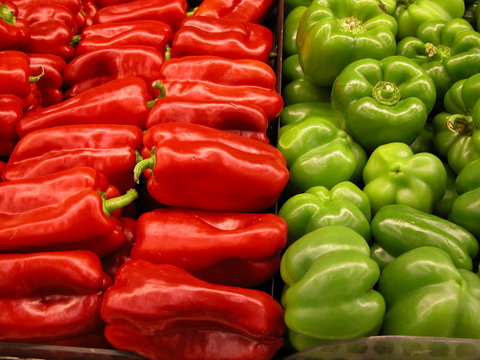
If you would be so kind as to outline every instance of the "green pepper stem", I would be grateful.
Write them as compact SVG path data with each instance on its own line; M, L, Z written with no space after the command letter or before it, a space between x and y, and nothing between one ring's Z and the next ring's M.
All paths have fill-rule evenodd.
M354 34L360 34L365 33L366 29L361 20L357 18L353 17L346 17L348 18L338 19L338 25L341 32L348 32Z
M124 194L120 196L114 198L108 199L103 199L103 209L106 215L110 216L115 211L125 207L131 203L138 198L138 192L134 189L130 189Z
M152 83L152 87L160 91L158 97L152 100L147 102L147 106L151 109L154 106L158 99L166 97L166 95L167 95L165 86L162 81L158 80L156 80Z
M69 43L69 46L75 47L80 41L81 39L81 35L74 35Z
M171 59L171 47L168 45L166 45L165 47L165 51L164 58L166 62L168 60Z
M186 16L189 17L193 16L194 12L196 11L198 7L194 7L194 8L188 11L187 10Z
M425 43L424 47L426 55L430 58L438 59L441 60L450 57L450 48L444 45L438 44L440 45L435 46L434 44L430 43Z
M40 69L41 69L41 73L39 75L33 76L29 76L29 81L30 83L34 83L38 81L45 75L45 71L43 66L41 65L39 65Z
M145 171L148 169L152 169L154 167L156 159L154 155L152 153L151 157L142 160L138 162L134 168L134 180L137 185L140 181L140 177L143 173ZM154 152L154 149L152 149L152 152Z
M10 25L16 25L16 18L14 15L14 10L8 7L9 6L5 4L1 4L0 11L0 18L6 23Z
M451 131L455 133L467 136L471 136L475 130L475 127L472 116L465 115L461 114L452 114L448 119L446 123L447 128Z
M379 81L374 85L372 92L372 97L376 100L381 104L386 105L394 105L401 99L401 95L398 88L395 83L384 81Z

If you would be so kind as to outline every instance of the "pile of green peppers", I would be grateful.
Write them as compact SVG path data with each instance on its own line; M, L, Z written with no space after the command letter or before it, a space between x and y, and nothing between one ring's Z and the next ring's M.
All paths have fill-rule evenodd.
M288 245L281 259L282 299L290 346L297 351L335 341L375 335L399 335L480 339L480 287L479 264L480 213L480 9L473 0L285 0L283 48L283 95L285 106L281 114L277 147L284 154L290 173L290 180L279 207L279 214L288 224Z

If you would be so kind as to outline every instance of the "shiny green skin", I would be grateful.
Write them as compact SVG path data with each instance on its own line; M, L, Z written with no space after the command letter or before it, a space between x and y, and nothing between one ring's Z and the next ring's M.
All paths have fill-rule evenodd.
M363 169L367 159L365 151L344 131L335 126L327 117L310 117L290 127L279 135L277 147L285 157L290 173L290 181L301 193L314 186L324 186L330 189L337 184L343 181L351 181L355 183L360 181Z
M370 248L370 257L378 264L381 271L390 263L396 258L391 255L377 243L373 243Z
M398 24L398 39L402 39L408 36L415 36L418 27L424 22L428 20L449 20L462 17L465 11L465 5L463 0L398 0L394 15Z
M347 66L336 79L333 85L331 95L332 105L335 115L352 138L369 152L381 145L392 142L403 142L410 145L423 129L429 113L435 104L436 94L434 83L422 67L411 60L401 56L390 56L381 60L369 59L369 58L356 61Z
M395 37L397 26L395 19L383 11L377 0L318 0L311 3L300 20L297 36L297 45L300 62L307 77L316 84L322 86L331 86L334 80L347 65L359 59L368 58L380 59L394 54L396 46Z
M298 6L286 15L284 22L283 29L283 50L284 58L298 53L296 39L300 19L303 14L307 8L306 6Z
M314 84L306 78L301 78L292 81L287 84L283 87L282 94L283 99L286 106L299 103L306 102L330 102L330 95L331 91L330 88L318 86Z
M457 190L460 195L466 192L471 191L479 187L480 187L480 158L471 162L464 167L458 174L455 181L455 185Z
M298 54L288 56L283 62L282 67L282 79L286 84L295 80L304 78L304 74L299 62Z
M449 255L441 249L430 247L421 247L410 251L400 256L385 268L380 278L379 285L379 291L384 296L387 306L382 334L389 335L424 336L462 338L480 338L480 278L471 271L456 268Z
M296 124L297 124L308 118L312 117L316 117L327 118L333 124L338 127L339 125L336 121L332 111L330 102L303 102L300 103L284 106L281 113L279 117L280 123L281 126L279 130L279 134L281 134Z
M431 153L424 153L414 154L410 147L403 143L389 143L379 147L370 155L363 172L363 179L365 184L364 191L371 201L372 212L376 213L381 207L392 204L401 204L408 205L425 212L431 213L435 203L439 201L445 193L446 183L446 170L440 159Z
M433 130L431 122L427 121L424 127L419 134L411 144L410 142L410 147L414 153L427 152L434 153L436 152L435 148L433 144Z
M361 235L365 239L370 243L370 225L371 215L370 202L368 198L361 189L351 182L345 181L336 185L330 190L322 186L312 187L303 193L295 195L286 200L280 209L278 213L286 222L288 226L288 242L292 243L305 234L321 227L336 225L343 226L351 228Z
M377 244L393 257L397 257L404 253L416 248L426 246L430 246L440 248L450 255L456 267L465 269L472 270L472 260L478 255L479 247L477 240L470 232L448 220L413 208L405 205L396 204L382 207L374 216L371 223L371 230L373 238Z
M457 190L456 183L456 174L452 171L448 165L444 163L445 170L447 175L445 192L442 198L434 205L433 214L439 216L443 218L448 218L454 202L456 198L457 198L459 194Z
M288 287L284 294L282 301L285 308L285 322L287 326L290 342L296 350L301 350L332 341L375 335L379 332L385 310L385 304L381 295L372 289L378 280L380 273L378 266L369 256L370 251L367 242L357 233L351 229L339 226L331 226L318 229L305 235L289 247L282 256L280 270L282 278Z
M454 202L449 217L451 221L463 227L469 231L479 239L480 239L480 187L466 192L458 196Z
M439 155L446 159L452 170L457 174L470 162L480 158L480 74L476 74L468 78L457 81L451 86L445 95L444 100L444 111L435 115L432 121L434 133L434 145Z
M438 99L442 99L449 87L456 81L472 76L480 71L480 33L474 31L472 27L465 19L458 18L449 21L441 20L430 20L421 24L418 29L415 37L407 37L398 42L397 47L397 54L410 58L422 66L433 80L436 86Z

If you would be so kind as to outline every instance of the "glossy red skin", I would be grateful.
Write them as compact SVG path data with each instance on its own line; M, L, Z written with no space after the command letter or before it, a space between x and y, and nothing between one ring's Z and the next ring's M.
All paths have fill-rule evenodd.
M104 125L88 124L83 125L59 126L36 131L29 134L20 140L9 159L3 175L3 181L32 178L75 167L91 167L106 176L111 184L118 188L122 193L134 186L132 172L136 162L135 150L141 146L143 133L140 128L129 125Z
M269 89L274 89L276 85L276 76L271 66L261 61L248 59L230 59L217 56L186 56L178 58L172 58L167 60L162 67L161 76L162 80L194 80L213 82L224 85L235 85L259 86Z
M101 328L102 324L99 314L100 305L102 300L102 292L111 284L111 280L102 270L98 256L91 252L85 251L20 254L0 254L0 272L2 280L0 284L0 307L2 314L0 321L0 340L8 341L38 342L68 338L89 333Z
M42 66L44 74L36 83L36 85L41 94L41 106L46 107L61 102L63 99L63 92L61 88L63 84L63 73L66 63L62 57L51 54L39 54L29 53L30 61L31 74L35 76L42 74Z
M65 92L66 97L75 96L84 91L93 87L104 84L109 81L129 77L139 77L149 84L158 79L161 73L161 68L165 60L162 53L153 47L133 45L119 46L96 50L75 57L65 68L63 73L64 83L71 87ZM155 89L150 87L152 96L155 94Z
M18 8L12 1L8 0L3 0L2 4L7 7L11 10L14 17L15 24L10 24L0 19L0 51L7 50L14 50L19 49L29 40L30 36L30 31L29 27L28 22L23 19L18 18Z
M77 18L77 23L79 23L79 29L83 29L85 28L93 25L96 14L98 10L97 6L93 0L82 0L82 6L81 11L80 11L76 14ZM83 17L83 21L82 23L82 19Z
M283 346L283 334L285 330L282 307L267 293L257 290L208 283L192 276L184 270L172 265L164 264L152 264L145 261L133 259L125 263L115 276L115 283L106 291L100 314L106 323L105 336L118 349L134 351L150 359L218 359L222 358L235 359L270 359Z
M26 115L17 125L17 134L22 137L33 131L56 126L80 124L110 124L133 125L144 129L145 119L150 109L147 104L152 98L148 90L146 82L142 79L129 77L111 81L87 90L74 97Z
M174 31L177 30L182 20L186 17L186 13L188 5L186 0L136 0L125 3L117 4L104 7L98 10L94 20L95 24L121 22L139 20L152 20L161 21L167 23Z
M166 45L173 39L173 32L170 26L164 22L152 20L138 20L136 21L119 22L113 23L95 24L84 29L80 35L81 38L76 47L76 56L81 55L91 51L106 49L117 46L131 45L150 46L154 47L164 54Z
M14 50L8 50L4 51L0 51L0 77L3 81L0 81L0 94L10 94L15 95L21 98L28 96L31 91L29 76L31 75L30 68L30 59L28 55L23 52Z
M35 7L44 4L51 4L60 5L66 7L73 13L80 12L81 8L82 1L78 0L12 0L17 6L19 8Z
M273 146L251 139L224 131L190 123L166 123L149 128L144 135L144 144L147 149L155 148L154 154L156 158L152 173L147 182L148 191L155 200L163 204L171 206L223 211L255 212L266 209L274 204L288 181L289 175L283 155Z
M37 2L32 4L26 4L19 7L19 17L27 21L30 25L43 22L56 21L63 22L76 34L78 30L78 25L74 13L67 7L63 5L53 3L41 2Z
M213 55L233 59L251 59L265 62L269 61L271 52L273 47L273 34L271 30L264 26L257 24L242 21L230 20L216 19L203 16L192 16L185 19L176 33L172 45L172 57L180 57L192 55Z
M159 124L170 122L189 122L207 126L219 129L268 143L269 140L266 134L269 121L263 109L258 106L252 104L229 101L214 101L192 100L187 97L182 97L168 96L157 100L147 116L146 125L147 129Z
M17 123L23 116L23 100L16 96L9 94L1 94L0 97L0 157L5 157L9 156L18 140L15 129Z
M123 217L120 219L123 224L123 227L125 235L125 241L120 249L113 253L108 256L102 258L102 265L105 272L106 273L113 278L115 274L122 265L127 261L131 259L131 251L136 241L137 219L129 217Z
M130 0L94 0L94 2L98 8L100 8L108 6L117 4L121 4L126 3L132 1Z
M195 16L203 16L227 20L245 21L255 23L260 23L264 20L268 13L272 8L275 0L203 0L195 10L193 14Z
M221 275L217 278L209 277L210 281L216 283L235 286L251 287L259 285L272 278L278 270L281 250L285 247L287 236L287 225L283 219L277 215L269 213L245 213L215 212L192 209L166 208L143 213L138 219L136 243L132 250L132 258L142 259L154 263L160 263L176 265L190 272L194 272L200 278L206 280L201 274L212 272ZM235 267L229 266L232 262L244 271L234 273ZM257 263L270 263L274 266L256 266Z
M253 104L261 108L265 113L269 120L275 119L280 113L283 108L284 103L282 97L273 89L269 89L257 86L242 85L238 86L226 85L218 84L213 82L199 81L188 81L164 80L164 84L166 92L166 96L182 97L192 99L190 100L215 101L232 102L246 104Z

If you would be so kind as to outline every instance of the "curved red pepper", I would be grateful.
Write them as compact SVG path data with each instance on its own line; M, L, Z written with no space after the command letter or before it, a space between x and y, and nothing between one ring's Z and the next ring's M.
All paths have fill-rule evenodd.
M81 124L112 124L133 125L144 129L145 119L150 109L148 102L152 100L147 84L143 79L131 77L111 81L87 90L78 95L61 102L28 114L17 123L17 134L22 137L33 131L55 126Z
M0 51L5 50L12 50L21 48L30 38L30 31L28 22L23 19L18 18L18 8L11 0L3 0L0 4Z
M136 242L131 253L132 257L155 263L171 264L181 267L201 279L215 283L236 286L251 287L259 285L271 279L279 268L281 250L286 246L287 226L284 220L277 215L266 213L246 213L214 212L186 209L156 209L145 213L138 218ZM211 277L212 273L220 276Z
M136 241L136 235L137 219L129 217L122 217L121 221L123 225L125 236L126 239L121 248L116 251L108 256L102 258L102 265L105 272L106 273L113 278L115 274L122 265L127 261L131 259L131 251Z
M35 7L44 4L49 4L60 5L68 8L71 12L75 14L81 10L82 0L12 0L16 5L19 8Z
M172 45L172 57L179 57L191 55L214 55L234 59L252 59L267 62L270 60L271 53L273 46L273 34L271 30L264 26L258 24L242 21L218 19L202 16L192 16L185 19L176 33Z
M110 5L99 9L93 22L98 24L105 23L121 22L139 20L153 20L165 22L174 30L178 29L181 22L185 17L188 5L186 0L137 0L124 3Z
M63 76L65 84L71 87L65 93L66 96L75 96L84 91L93 87L98 86L112 80L128 77L138 77L143 79L148 85L160 77L162 67L164 60L162 53L155 48L149 46L125 45L96 50L75 57L64 69ZM152 96L155 94L155 89L150 87Z
M79 29L83 29L85 28L93 25L96 14L98 12L98 8L93 0L82 0L82 4L81 11L78 12L76 16L77 16L77 23L79 23Z
M43 75L36 83L36 85L41 94L41 106L46 107L61 102L63 99L63 93L62 89L63 83L63 71L66 66L66 62L59 56L51 54L35 54L29 53L30 61L30 66L32 74L36 76Z
M195 10L192 16L203 16L226 20L230 20L245 21L255 23L260 23L265 19L275 2L274 0L203 0Z
M72 11L67 7L59 4L43 2L38 2L28 3L19 7L19 17L27 21L31 25L37 23L53 21L57 21L65 23L70 28L75 35L78 30L76 19Z
M282 307L267 293L257 290L213 284L197 279L182 269L169 264L152 264L148 262L134 259L126 262L116 274L114 284L106 291L101 309L102 319L107 323L105 333L108 341L117 348L136 352L150 359L215 359L224 358L240 360L250 359L254 360L271 359L283 345L283 335L285 331Z
M30 64L30 59L28 55L21 51L9 50L4 51L0 51L0 77L3 81L0 81L0 94L10 94L15 95L21 98L28 96L31 92L31 88L30 84L36 80L31 77Z
M5 341L38 342L48 343L49 341L63 339L81 335L100 329L103 325L100 316L100 307L103 296L103 291L111 284L111 280L102 270L100 260L96 254L86 251L60 252L24 254L0 254L0 309L2 313L0 320L0 340Z
M267 143L269 142L267 135L269 120L261 107L253 104L230 101L212 100L197 100L186 97L167 96L156 100L154 105L148 114L145 125L147 129L159 124L171 122L185 122L194 123L223 130Z
M121 4L130 2L132 0L94 0L94 2L98 8L101 8L112 5Z
M0 157L5 157L9 156L18 140L15 129L17 123L23 116L23 100L16 96L9 94L1 94L0 97Z
M30 133L19 141L9 159L3 174L4 181L30 178L43 175L70 168L82 166L92 167L106 176L112 185L116 186L122 193L133 186L132 172L136 161L136 151L142 142L142 129L129 125L113 125L87 124L52 127Z
M266 209L274 204L288 181L289 175L283 155L274 147L242 136L192 123L166 123L149 128L144 135L144 145L153 152L154 156L137 164L135 171L136 180L148 168L154 169L147 182L148 191L155 200L166 205L211 210L253 212Z
M151 46L156 48L164 54L165 47L173 38L173 32L170 26L164 22L152 20L136 20L138 21L119 22L115 23L95 24L86 28L81 32L79 41L76 48L76 56L81 55L95 50L106 49L117 46L130 45Z

